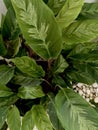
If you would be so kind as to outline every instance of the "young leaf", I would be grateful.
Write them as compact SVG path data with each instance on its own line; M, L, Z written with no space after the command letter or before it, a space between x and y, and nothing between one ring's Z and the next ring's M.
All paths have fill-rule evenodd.
M35 124L38 130L53 130L52 125L47 114L42 105L37 105L33 106L31 111L33 112L33 118L35 122Z
M57 95L55 99L56 109L58 117L61 123L64 128L64 129L69 130L97 130L98 126L98 114L94 108L88 103L79 95L72 90L70 89L62 89Z
M16 106L12 106L14 107L10 109L8 113L7 120L9 129L12 130L20 130L21 126L21 123L19 111Z
M25 87L27 86L23 86L19 88L17 96L23 99L33 99L45 96L45 95L42 90L42 87L40 86L33 86L35 87L31 86L29 86Z
M62 29L63 29L68 26L76 19L80 12L84 3L84 0L74 0L76 1L70 0L66 0L65 4L60 11L57 16L58 17L56 17L59 24Z
M11 59L11 60L22 73L26 74L31 77L36 78L43 77L45 73L41 66L37 65L37 64L34 59L31 59L31 58L27 56L22 56L24 57L18 57Z
M24 116L22 119L22 129L20 130L33 130L34 126L34 121L32 113L32 110L29 110Z
M7 117L8 110L8 106L2 106L4 107L0 107L0 129L1 129Z
M10 96L14 94L11 90L11 89L3 85L0 85L0 99L2 97L6 97L6 99L9 95Z
M54 64L53 71L55 74L61 73L68 67L68 63L66 61L63 57L64 56L60 55L57 60L56 60Z
M10 67L6 65L0 65L0 84L6 84L10 81L14 74L14 68L12 67Z
M89 42L90 42L95 39L98 35L98 20L94 20L91 19L87 20L79 20L73 23L67 28L65 30L63 34L63 39L65 42L64 48L65 46L65 49L67 45L71 45L80 43Z
M98 3L85 3L83 7L81 12L80 13L80 19L81 17L81 16L85 18L94 19L98 19Z
M62 39L61 35L62 35L58 25L56 21L53 13L52 12L45 3L41 0L20 0L11 0L16 13L16 15L19 25L26 40L29 47L30 46L38 55L47 60L53 58L58 58L56 57L60 54L62 47Z

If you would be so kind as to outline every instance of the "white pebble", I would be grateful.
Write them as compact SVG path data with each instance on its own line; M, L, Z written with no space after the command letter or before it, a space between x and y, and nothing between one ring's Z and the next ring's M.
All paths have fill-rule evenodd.
M81 87L83 84L84 83L78 83L77 85L80 89Z
M88 98L86 98L86 101L89 102L91 100Z
M95 82L92 86L95 88L97 88L98 86L97 82L96 84Z
M86 90L88 91L86 91L88 95L92 92L88 89Z
M97 96L94 100L95 103L98 103L98 98Z
M83 95L83 91L81 90L79 90L79 94L82 96Z

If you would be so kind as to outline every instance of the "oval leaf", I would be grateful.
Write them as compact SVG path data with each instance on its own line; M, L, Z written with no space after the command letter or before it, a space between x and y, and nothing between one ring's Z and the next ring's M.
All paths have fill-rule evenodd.
M48 117L46 112L42 105L36 105L32 107L33 116L35 123L36 126L38 130L53 130L52 125L49 119L49 117Z
M32 77L35 78L43 77L45 73L44 72L44 71L41 66L37 65L37 64L34 59L31 59L31 58L27 56L22 56L24 57L18 57L20 58L17 57L13 59L11 59L11 60L21 72L27 74L27 75Z
M45 95L42 90L41 86L34 86L36 87L29 86L25 87L27 86L23 86L19 88L17 96L24 99L33 99L45 96Z
M13 108L9 110L7 118L8 126L10 130L20 130L21 126L21 124L20 115L18 110L16 106L13 106Z
M72 90L70 89L62 89L57 95L55 99L56 107L57 114L59 119L61 123L64 128L64 129L69 130L97 130L98 128L98 114L94 108L79 95Z
M65 43L64 47L66 48L67 45L71 45L81 43L87 42L91 42L91 40L94 40L98 35L98 20L94 20L91 19L87 20L79 20L73 23L66 29L65 30L63 34L63 39Z
M20 27L24 36L27 41L27 43L37 54L43 58L47 59L47 60L52 58L56 58L59 54L61 50L62 44L61 32L56 21L53 13L52 12L45 3L41 0L16 0L11 0L16 13L16 16Z
M65 3L65 4L62 8L57 16L57 20L61 28L64 28L70 25L77 17L81 10L84 3L84 0L74 0L76 1L71 0L67 0Z
M6 84L10 81L14 74L14 68L12 67L10 67L6 65L0 65L0 84Z

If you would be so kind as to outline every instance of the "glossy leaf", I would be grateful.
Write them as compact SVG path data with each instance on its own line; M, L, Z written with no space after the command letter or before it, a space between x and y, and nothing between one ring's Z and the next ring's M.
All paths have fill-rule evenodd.
M53 11L56 16L64 5L66 1L67 0L48 0L48 5Z
M33 99L45 96L45 95L42 90L42 87L40 86L29 86L25 87L27 86L23 86L19 88L17 96L23 99Z
M61 73L68 67L68 63L66 61L63 57L64 56L60 55L57 60L56 60L54 64L53 71L55 74Z
M22 119L22 130L33 130L34 126L34 121L33 117L32 113L33 115L32 110L29 110L24 116Z
M57 16L58 17L56 17L59 24L62 29L65 29L63 28L67 27L76 19L80 12L84 3L84 0L74 0L76 1L70 0L66 0L65 4L64 5Z
M8 106L3 106L5 107L0 107L0 129L1 129L7 117L8 110Z
M0 65L0 84L6 84L10 81L14 74L14 68L12 67L10 67L6 65Z
M97 130L98 128L98 114L94 108L88 103L79 95L72 90L70 89L62 89L57 95L55 99L56 107L57 114L59 119L61 123L64 128L64 129L69 130L88 130L92 129L93 130Z
M81 19L81 15L85 20L85 18L94 19L98 19L98 3L85 3L83 7L81 12L80 13L80 17Z
M9 95L10 96L14 94L11 90L11 89L3 85L0 85L0 99L2 97L6 97L6 99Z
M65 30L63 34L63 39L65 43L64 47L65 49L67 45L71 45L80 43L89 42L90 42L95 39L98 35L98 20L94 20L90 19L88 20L79 20L73 23L66 29Z
M37 65L37 64L34 59L31 59L31 58L27 56L22 56L24 57L18 57L11 59L11 60L21 72L28 75L29 76L33 77L34 78L43 77L45 73L44 72L44 71L41 66Z
M33 116L35 123L36 126L38 130L53 130L52 125L46 112L42 105L36 105L32 107Z
M11 0L16 13L16 16L20 27L25 38L27 42L26 42L38 55L47 60L52 58L56 58L60 53L62 48L62 41L61 32L56 21L54 16L52 12L45 3L41 0L21 0Z
M20 130L21 128L21 123L19 111L16 106L14 106L9 110L7 118L8 126L10 130Z

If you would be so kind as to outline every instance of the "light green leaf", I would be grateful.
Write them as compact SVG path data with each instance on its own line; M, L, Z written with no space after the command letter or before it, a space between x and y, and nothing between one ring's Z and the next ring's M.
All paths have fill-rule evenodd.
M61 73L68 67L68 63L66 61L63 57L64 56L60 55L57 60L56 60L54 64L53 71L55 74Z
M53 58L58 58L56 57L60 54L62 47L62 39L61 35L62 35L60 30L53 13L52 12L45 3L41 0L20 0L11 0L16 13L16 16L20 27L25 38L27 42L26 42L38 55L47 60Z
M0 129L1 129L7 117L8 110L8 106L3 106L5 107L0 107Z
M14 74L14 67L10 67L6 65L0 65L0 84L6 84L10 81Z
M33 118L35 122L35 124L38 130L53 130L52 125L46 112L42 105L36 105L32 107L33 117Z
M23 86L19 88L17 96L23 99L33 99L45 96L45 95L42 90L42 87L40 86L29 86L25 87L27 86Z
M98 114L94 108L79 95L72 90L70 89L62 89L57 95L55 99L56 109L58 117L61 123L64 128L64 129L69 130L97 130L98 128Z
M14 94L11 90L11 89L3 85L0 85L0 99L2 97L6 97L6 99L9 95L10 96Z
M71 45L80 43L89 42L90 42L95 39L98 35L98 20L94 20L90 19L88 20L79 20L73 23L66 29L65 30L63 34L63 39L65 43L64 47L65 49L67 45Z
M22 119L22 130L33 130L34 126L34 121L33 117L32 113L33 115L32 110L29 110L24 116Z
M68 26L76 19L80 12L84 3L84 0L74 0L76 1L70 0L66 0L65 4L60 11L56 18L57 18L57 20L59 24L62 29Z
M27 75L32 77L35 78L43 77L45 73L41 66L37 65L37 64L34 59L31 58L27 56L22 56L24 57L18 57L11 59L11 60L22 73L27 74Z
M66 0L48 0L48 5L53 11L55 15L57 15L61 9L63 7Z
M80 13L79 19L80 17L81 19L81 15L83 18L95 19L98 19L98 3L85 3L83 7L81 12Z
M14 106L9 110L7 118L8 126L10 130L20 130L21 126L21 123L19 111L16 106Z

